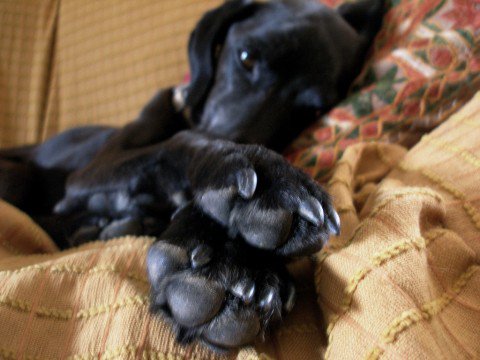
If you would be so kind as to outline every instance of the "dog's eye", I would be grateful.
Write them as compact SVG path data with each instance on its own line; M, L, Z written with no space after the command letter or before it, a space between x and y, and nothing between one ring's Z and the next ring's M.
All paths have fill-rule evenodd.
M257 60L250 52L246 50L241 50L240 53L239 58L240 56L240 60L244 68L249 71L252 71L255 65Z

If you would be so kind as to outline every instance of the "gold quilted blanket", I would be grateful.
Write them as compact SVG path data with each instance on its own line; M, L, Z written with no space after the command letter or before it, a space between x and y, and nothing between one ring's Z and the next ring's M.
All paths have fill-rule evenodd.
M325 356L330 359L453 359L472 359L480 357L480 123L480 93L472 101L408 152L403 147L387 144L359 144L348 149L337 166L329 185L343 223L342 234L316 255L314 280L316 293L312 291L307 262L293 264L292 269L299 280L299 302L283 326L264 343L232 354L216 355L199 345L183 347L176 344L166 323L148 313L148 285L145 272L145 255L152 238L125 238L89 244L60 253L47 236L26 216L6 203L0 203L0 359L203 359L226 358L251 359L313 359ZM315 299L320 305L325 321L315 305Z

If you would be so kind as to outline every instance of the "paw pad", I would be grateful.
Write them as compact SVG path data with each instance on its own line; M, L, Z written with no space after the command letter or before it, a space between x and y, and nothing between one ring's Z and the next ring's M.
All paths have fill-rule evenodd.
M266 252L254 251L242 241L231 240L223 227L207 217L192 204L180 211L162 236L165 240L156 241L147 252L147 270L151 284L152 311L160 311L173 322L179 340L187 342L198 338L214 347L224 349L238 346L253 342L257 336L262 335L272 323L281 318L282 313L292 308L294 299L292 292L293 286L282 261Z
M222 287L217 283L201 277L191 276L181 276L173 278L169 281L165 289L167 302L174 318L179 324L188 327L193 327L198 326L212 319L219 311L224 299L225 293Z

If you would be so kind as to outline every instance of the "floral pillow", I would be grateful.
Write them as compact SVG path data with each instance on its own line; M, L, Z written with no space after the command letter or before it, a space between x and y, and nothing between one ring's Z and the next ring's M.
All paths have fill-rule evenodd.
M326 181L333 167L348 145L364 141L383 141L399 143L408 147L413 146L421 136L435 127L466 102L480 87L480 2L471 0L387 0L388 9L384 18L384 24L374 44L366 66L352 87L350 94L344 101L321 118L298 138L286 152L287 159L320 181ZM336 6L342 2L337 0L321 0L328 5Z

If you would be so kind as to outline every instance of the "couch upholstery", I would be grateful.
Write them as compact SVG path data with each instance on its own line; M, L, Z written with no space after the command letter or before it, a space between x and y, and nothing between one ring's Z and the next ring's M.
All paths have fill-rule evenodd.
M187 47L188 35L198 18L208 9L218 4L222 0L164 0L160 1L142 0L135 1L125 0L82 1L72 0L19 0L0 3L0 127L0 146L4 147L40 141L53 134L74 126L92 124L121 125L134 119L141 108L158 89L181 82L187 73Z

